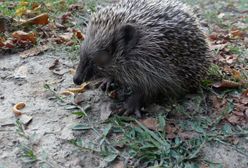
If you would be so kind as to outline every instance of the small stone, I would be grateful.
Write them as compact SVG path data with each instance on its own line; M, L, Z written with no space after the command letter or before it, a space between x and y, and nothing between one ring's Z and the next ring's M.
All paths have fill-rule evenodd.
M28 69L27 66L23 65L24 66L21 66L17 69L15 70L14 77L16 79L25 79L26 78L28 73Z

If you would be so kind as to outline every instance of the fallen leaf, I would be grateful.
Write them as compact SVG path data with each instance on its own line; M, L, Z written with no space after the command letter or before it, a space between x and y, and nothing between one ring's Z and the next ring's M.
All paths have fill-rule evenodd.
M237 39L238 38L242 38L244 36L244 32L243 32L239 30L232 30L230 33L230 37L233 38Z
M15 104L13 108L12 109L15 115L18 116L22 115L22 112L20 110L24 108L26 106L24 102L20 102L16 104Z
M170 123L168 124L167 124L165 129L167 134L166 136L168 139L172 139L176 137L176 133L179 129L174 123Z
M4 38L0 37L0 47L4 47L5 46L4 41L5 41Z
M40 8L41 8L41 4L37 3L38 2L34 2L30 5L32 6L32 10L36 10Z
M60 94L68 96L72 96L76 95L72 92L67 90L66 91L62 91Z
M242 95L248 97L248 89L246 89L246 90L242 92Z
M29 4L29 2L25 1L20 1L19 4L19 6L28 6Z
M69 19L70 17L71 19L72 13L70 12L66 12L66 13L62 15L61 20L62 18L62 24L66 23Z
M55 59L53 63L51 63L53 64L49 66L49 70L51 70L55 69L58 64L59 64L59 60L57 59Z
M244 116L244 113L239 111L234 111L233 114L237 116L242 117Z
M148 119L144 119L140 121L143 125L152 130L157 130L158 123L156 119L154 118L146 118Z
M73 11L81 9L83 7L79 4L74 4L70 5L68 9L69 11Z
M68 41L72 39L73 35L74 34L70 32L66 32L68 33L65 33L58 36L65 41Z
M228 64L232 64L233 62L237 60L237 56L233 55L229 55L225 57L227 58L225 59Z
M15 46L12 40L10 39L9 39L4 42L4 46L2 47L9 49L11 49L15 47Z
M71 69L68 70L68 72L72 75L74 75L76 72L76 70L71 68Z
M57 75L62 76L66 73L68 72L68 70L63 68L64 69L60 69L56 68L57 69L52 70L53 73Z
M123 161L118 161L117 163L113 164L113 167L111 168L125 168L125 165Z
M74 42L73 41L69 41L65 43L66 46L70 46L74 45Z
M241 73L238 71L234 69L232 69L232 75L236 80L240 80L241 78Z
M45 25L49 23L49 17L47 13L42 13L44 14L41 14L35 17L29 19L23 22L22 25L27 24L32 24L41 25Z
M221 19L226 15L224 13L220 13L217 17L220 19Z
M86 91L87 90L90 83L89 82L85 82L78 88L72 88L66 89L69 91L73 93L82 93Z
M227 43L223 44L211 45L210 44L210 49L211 51L216 50L223 50L227 45Z
M34 32L30 32L28 33L21 31L17 31L12 33L12 37L18 40L19 41L29 41L33 43L36 43L36 36Z
M77 29L73 29L74 36L81 40L84 40L84 36L82 32L81 31Z
M241 103L245 105L248 105L248 97L243 96L242 98L241 96Z
M245 115L248 120L248 109L246 109L245 114Z
M195 137L197 137L198 134L194 132L179 132L178 134L180 138L184 139L185 140L191 139Z
M209 41L214 41L218 40L218 34L215 32L213 32L213 33L208 36L208 38L211 40Z
M215 84L212 84L213 87L221 89L228 88L237 88L241 86L241 84L239 83L227 80L222 80L224 81L213 83Z
M43 46L39 46L29 49L30 50L26 50L22 52L19 54L21 58L25 58L38 55L43 52L49 49L49 46L47 45L41 45Z
M15 12L16 17L17 16L21 16L26 14L27 12L27 8L24 6L17 8Z
M239 141L238 137L232 136L228 137L227 140L228 142L233 144L236 145L240 142Z
M232 124L238 124L239 122L239 117L235 115L233 115L228 118L226 119Z
M106 121L110 116L112 112L111 107L111 103L105 103L101 105L100 108L100 117L101 121Z

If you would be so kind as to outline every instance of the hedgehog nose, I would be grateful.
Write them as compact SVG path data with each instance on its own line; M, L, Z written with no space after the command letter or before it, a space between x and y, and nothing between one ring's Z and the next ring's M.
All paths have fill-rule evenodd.
M78 85L82 84L83 80L82 82L82 79L81 79L75 75L73 78L73 80L74 84Z

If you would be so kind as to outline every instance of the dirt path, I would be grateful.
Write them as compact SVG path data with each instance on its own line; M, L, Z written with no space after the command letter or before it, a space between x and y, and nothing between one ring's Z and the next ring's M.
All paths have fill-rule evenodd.
M44 54L23 60L17 55L8 55L0 57L1 76L0 81L0 94L1 98L0 105L1 112L0 121L1 125L0 132L0 147L1 151L0 158L0 166L8 168L23 167L39 167L43 159L53 167L85 167L89 168L102 167L106 166L104 162L96 155L89 152L82 152L76 147L67 142L81 135L71 130L73 126L80 121L63 106L58 104L56 99L52 99L53 95L43 87L45 83L55 83L51 85L56 87L58 91L72 86L72 75L68 73L61 75L56 75L48 68L55 59L59 59L61 65L61 70L69 70L72 65L71 61L66 59L66 54L47 52ZM204 150L205 156L212 161L224 163L229 168L246 168L248 163L248 159L230 148L220 145L213 144L207 146ZM17 127L15 125L16 119L11 109L13 105L18 102L25 102L26 106L23 110L24 113L33 117L32 121L26 128L25 132L30 135L34 134L32 140L26 140L16 132ZM40 161L35 164L28 164L22 161L20 145L26 145L24 144L32 145L35 153ZM89 92L85 98L91 101L93 106L95 102L95 108L88 116L93 122L99 119L98 115L99 111L96 107L99 107L99 93ZM16 73L19 68L23 69L22 74L23 78L15 78ZM84 135L83 138L95 139L93 135ZM46 157L43 158L44 152ZM244 147L247 147L244 142Z
M56 58L60 60L61 64L65 63L67 66L63 65L63 70L68 70L71 63L66 60L66 55L62 53L56 53L60 55L55 55L51 52L48 52L42 55L24 60L20 59L18 55L8 55L0 57L1 76L0 81L0 97L1 95L0 108L1 113L0 120L1 125L0 132L0 147L1 151L0 158L0 166L11 168L18 167L29 167L28 165L22 164L20 157L20 150L19 145L23 145L26 141L17 134L15 125L16 119L11 109L14 104L18 102L25 102L26 106L23 110L24 113L33 117L32 122L27 127L25 131L30 135L35 133L32 142L38 157L41 157L41 153L46 152L49 162L54 163L55 161L56 168L59 164L62 167L94 167L99 164L95 156L91 159L91 154L84 154L79 152L79 150L72 145L68 144L67 140L74 139L71 128L78 121L65 107L60 105L54 100L48 100L52 95L47 91L43 87L45 83L52 83L59 89L69 87L72 83L72 76L68 72L63 75L57 75L51 72L48 68L55 59ZM15 71L22 69L22 78L15 78Z
M105 126L99 123L101 117L102 111L107 111L109 99L101 92L97 90L90 90L81 95L80 99L83 101L82 106L91 105L91 109L88 113L88 117L79 118L71 113L76 110L71 109L70 105L66 105L58 100L51 91L44 88L45 83L49 85L57 93L70 87L74 87L72 80L72 75L68 72L76 64L70 58L72 53L66 51L58 49L51 49L40 55L23 59L17 54L11 55L0 53L0 152L0 168L33 167L42 167L85 168L98 168L109 167L108 162L94 152L81 149L70 143L71 140L82 139L86 142L99 142L100 133L104 132ZM248 168L248 154L241 151L248 151L247 138L247 132L246 136L242 137L236 142L237 138L233 135L230 143L223 145L224 139L222 143L213 142L205 144L201 153L203 162L206 160L215 163L221 163L224 168ZM17 119L12 111L12 106L19 102L24 102L27 106L22 110L24 114L32 117L32 121L25 126L24 131L20 130L23 125L16 125ZM200 114L199 120L206 119L210 114L212 118L215 112L206 114L201 114L201 109L190 101L194 114L188 114L193 118ZM79 131L73 131L72 128L79 123L91 125L98 129L93 131L85 131L82 129ZM58 71L54 72L48 69L56 59L59 60ZM223 125L227 123L226 118L222 118L224 122L217 125L221 128L212 128L213 132L221 130ZM171 118L166 118L166 121L173 120L180 120L172 114ZM185 122L191 122L191 118L187 118L189 115L179 114L186 118ZM238 143L239 150L229 144L232 143ZM242 129L248 128L247 123L246 126L242 125ZM175 140L168 140L172 145ZM213 17L210 12L207 17ZM202 167L207 168L209 167L203 164ZM198 123L192 120L193 125ZM208 130L203 124L204 130ZM151 116L157 119L158 116ZM236 127L231 127L231 129L236 129ZM216 22L220 19L218 16ZM245 150L238 151L242 148ZM198 100L196 95L195 99Z

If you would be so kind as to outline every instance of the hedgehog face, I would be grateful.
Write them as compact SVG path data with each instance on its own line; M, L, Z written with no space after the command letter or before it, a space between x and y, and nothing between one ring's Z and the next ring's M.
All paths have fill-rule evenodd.
M138 32L135 26L128 24L125 25L121 25L115 30L113 34L109 34L108 36L102 32L96 32L95 34L91 34L81 47L80 54L80 61L76 73L73 78L74 83L79 85L84 82L92 79L96 79L102 77L109 77L114 74L110 73L115 71L113 67L118 66L116 61L118 58L116 57L125 57L136 44L138 41ZM104 34L106 36L101 36Z
M73 78L74 83L78 85L82 83L90 80L94 78L95 79L102 77L102 75L106 65L111 61L111 55L108 50L103 48L97 47L96 48L96 44L94 48L93 47L89 48L88 46L94 46L92 45L88 45L90 44L86 41L81 47L80 54L80 59L79 64L77 68L76 73Z

